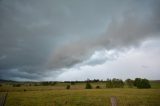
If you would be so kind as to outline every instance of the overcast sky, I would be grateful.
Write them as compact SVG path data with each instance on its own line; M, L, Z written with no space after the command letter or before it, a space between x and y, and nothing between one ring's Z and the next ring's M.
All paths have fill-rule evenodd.
M95 79L119 78L123 79L141 77L141 78L156 79L160 79L160 0L0 0L0 79L20 80L21 81L32 80L36 81L47 80L57 80L61 81L66 80L85 80L88 78L92 79L97 78Z

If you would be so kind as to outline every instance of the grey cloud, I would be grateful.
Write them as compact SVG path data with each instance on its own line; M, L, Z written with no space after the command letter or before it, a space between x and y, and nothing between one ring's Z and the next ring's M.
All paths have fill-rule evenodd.
M102 51L98 51L94 52L94 53L90 58L83 62L79 64L79 66L88 65L93 66L105 63L107 61L112 61L117 59L119 55L119 52L121 51L113 50L109 51L105 50L100 50Z
M104 48L108 50L110 50L118 48L127 48L131 46L138 45L143 41L150 38L155 37L160 37L159 35L160 29L160 23L158 23L160 18L160 17L156 15L160 13L158 11L154 11L152 10L158 9L157 4L160 2L155 2L155 4L146 3L146 8L141 7L140 4L137 8L137 4L132 4L132 1L126 8L121 15L117 15L113 14L114 16L108 26L106 33L103 34L98 36L92 37L86 38L88 37L83 38L83 36L79 41L70 43L56 49L53 55L51 62L52 68L67 67L67 64L73 65L79 62L81 62L89 58L88 54L90 54L94 51L98 49L102 49Z
M50 70L59 70L63 68L71 67L86 60L97 50L105 49L110 50L123 47L127 47L138 44L144 40L152 36L157 37L160 30L160 15L159 11L160 3L158 0L134 1L127 0L122 1L90 0L83 1L77 0L72 0L66 1L60 0L26 0L1 0L0 3L0 66L1 78L8 74L8 78L16 75L6 70L18 69L19 72L14 73L22 73L21 75L17 74L19 76L26 77L30 79L35 79L32 77L28 77L32 74L23 74L26 73L37 73L41 76Z
M42 76L36 73L28 73L27 71L23 72L18 69L8 69L10 70L5 70L2 72L0 72L0 78L6 79L17 80L15 79L27 80L31 80L32 79L33 80L40 79Z

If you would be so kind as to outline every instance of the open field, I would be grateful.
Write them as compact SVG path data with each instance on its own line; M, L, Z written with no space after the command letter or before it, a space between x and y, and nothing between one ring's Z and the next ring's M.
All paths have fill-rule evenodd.
M120 88L116 88L118 89L104 89L80 90L61 90L41 91L37 91L17 92L9 92L8 98L7 99L6 106L110 106L110 97L113 96L117 97L118 102L118 106L159 106L160 104L160 89L130 89L124 88L126 89Z
M4 84L1 88L0 86L0 90L1 92L12 91L22 91L26 90L27 91L39 91L54 90L62 90L66 89L66 86L71 84L69 83L57 83L56 85L52 86L41 86L43 85L37 86L33 86L23 85L20 87L14 87L11 85L9 85L7 84L8 85ZM75 85L71 85L71 88L70 89L74 90L78 90L82 89L81 90L85 88L85 84L87 83L76 83ZM105 83L103 82L99 82L97 83L91 83L92 87L95 88L96 88L97 85L101 87L102 89L105 88Z
M109 106L111 105L110 101L110 97L114 96L117 98L118 106L159 106L160 104L160 83L158 82L151 82L152 87L151 89L147 89L127 88L126 86L123 88L105 88L105 83L91 83L93 87L93 89L84 89L85 85L85 83L76 83L75 85L71 85L71 89L67 90L66 89L66 85L68 85L68 83L58 83L54 86L28 86L24 85L20 87L13 87L10 85L3 85L0 89L2 91L4 90L9 91L6 103L6 106ZM101 89L95 89L96 85L100 85Z

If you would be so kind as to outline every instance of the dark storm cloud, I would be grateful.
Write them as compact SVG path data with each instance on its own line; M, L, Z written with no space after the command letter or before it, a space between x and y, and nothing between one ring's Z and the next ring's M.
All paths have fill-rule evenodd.
M142 41L150 37L159 36L160 26L160 2L157 0L149 1L122 1L90 0L83 1L77 0L68 0L70 1L62 0L17 0L1 0L0 3L0 72L2 78L9 77L7 78L12 78L16 77L30 79L38 79L44 75L45 72L50 72L46 70L58 70L64 68L71 67L76 64L82 62L90 57L96 50L107 49L109 50L123 47L127 47L133 45L138 44Z
M65 46L60 47L53 52L53 56L51 60L51 64L52 68L56 68L71 66L86 59L88 56L88 54L93 53L94 50L105 48L109 50L111 49L122 48L140 44L143 41L150 38L155 37L159 37L160 27L160 22L159 24L160 19L159 15L159 11L156 11L159 7L160 2L157 1L155 4L151 2L146 3L143 9L142 5L143 4L133 4L131 3L127 5L120 15L114 14L112 14L113 16L110 21L111 21L108 26L106 33L103 34L98 36L92 36L94 37L89 36L89 38L86 37L79 40L79 41L63 45Z

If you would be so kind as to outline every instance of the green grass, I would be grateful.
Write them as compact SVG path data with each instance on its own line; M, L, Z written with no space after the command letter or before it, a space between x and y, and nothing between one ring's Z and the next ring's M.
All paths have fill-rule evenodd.
M0 88L0 94L4 92L1 91L9 91L6 103L6 106L111 106L110 99L111 96L115 96L117 98L118 106L160 106L160 82L157 82L153 81L152 83L151 81L152 88L150 89L138 89L134 87L135 88L128 88L125 86L124 88L120 88L106 89L105 87L105 83L91 83L94 89L88 89L90 90L85 89L85 83L76 83L75 85L71 85L71 89L70 90L66 90L66 85L68 85L68 83L59 83L54 86L26 86L24 85L20 87L13 87L10 85L5 85L5 84L1 87ZM95 88L98 84L102 89L95 89ZM23 90L25 89L26 91Z
M160 89L160 81L151 81L150 83L153 89L154 88Z
M126 89L121 88L118 88L114 89L98 89L86 90L61 90L41 91L37 91L17 92L9 92L9 94L7 100L6 106L110 106L110 97L112 96L116 96L118 101L118 106L159 106L160 104L160 89L144 89L124 88Z

